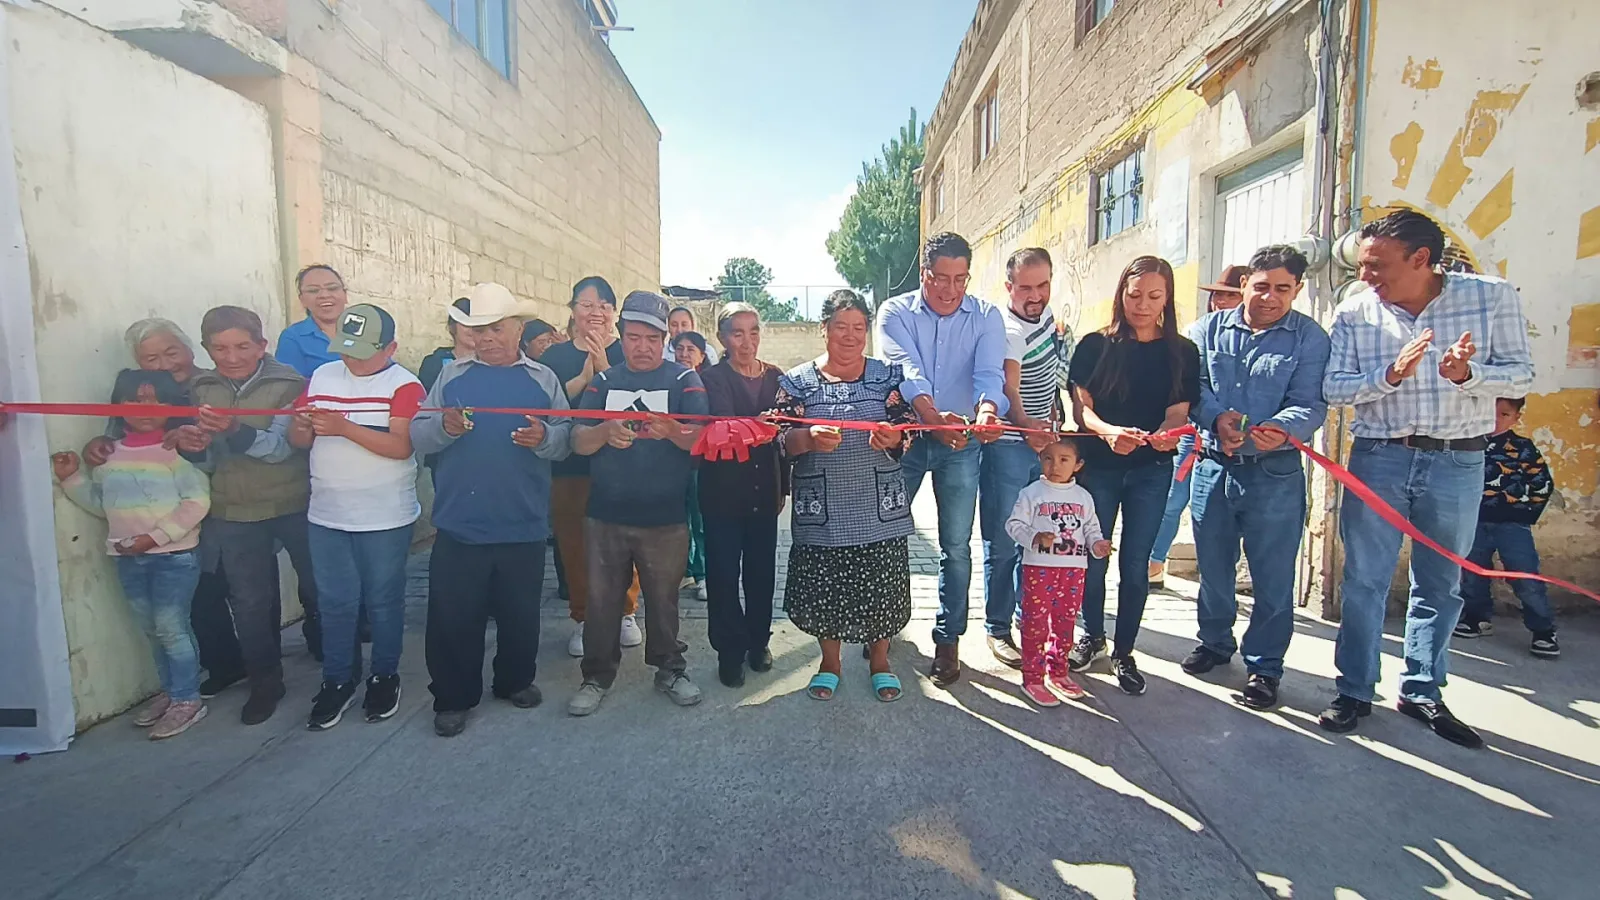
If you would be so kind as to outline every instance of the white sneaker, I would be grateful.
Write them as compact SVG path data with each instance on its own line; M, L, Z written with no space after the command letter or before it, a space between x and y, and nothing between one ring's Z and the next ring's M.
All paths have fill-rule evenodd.
M580 658L584 656L583 627L583 623L577 623L577 627L569 640L567 649L570 656Z
M699 601L707 601L707 588L705 580L700 580L695 583L695 590L696 596Z
M692 706L700 703L703 698L701 690L683 673L658 670L654 680L656 689L667 694L674 703L680 706Z
M636 647L643 643L644 637L634 615L627 615L622 618L620 633L620 644L624 647Z
M585 681L577 692L569 701L568 711L569 715L579 717L590 715L597 711L607 692L605 688L594 682Z

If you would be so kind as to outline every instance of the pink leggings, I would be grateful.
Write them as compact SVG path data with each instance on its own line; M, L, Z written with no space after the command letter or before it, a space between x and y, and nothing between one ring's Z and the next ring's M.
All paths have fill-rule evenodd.
M1024 684L1042 684L1046 672L1053 676L1068 675L1067 655L1072 643L1075 623L1084 598L1086 570L1081 568L1025 566L1021 567L1022 595L1022 670Z

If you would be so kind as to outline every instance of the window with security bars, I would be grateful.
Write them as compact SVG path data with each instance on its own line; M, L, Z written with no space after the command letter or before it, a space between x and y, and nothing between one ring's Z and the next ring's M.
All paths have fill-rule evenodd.
M1095 221L1092 244L1103 241L1139 224L1144 218L1142 191L1144 184L1142 173L1143 149L1134 151L1094 177Z
M491 67L508 79L513 76L511 44L514 0L427 0L428 5L449 23L458 36L475 49Z

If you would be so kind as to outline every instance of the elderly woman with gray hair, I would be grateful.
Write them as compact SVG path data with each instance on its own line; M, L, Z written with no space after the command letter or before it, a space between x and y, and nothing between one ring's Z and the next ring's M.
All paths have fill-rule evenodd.
M702 461L698 475L698 494L703 523L709 638L719 657L719 681L732 688L743 684L745 663L755 672L768 672L773 662L767 646L771 635L779 516L787 491L786 469L777 445L772 443L751 448L748 461ZM717 337L725 349L723 362L701 370L711 415L749 417L759 415L775 406L781 370L759 359L762 324L756 308L744 303L729 303L717 317ZM742 580L744 604L739 604Z
M199 549L202 573L191 604L191 625L197 641L201 666L207 670L207 678L199 685L202 696L208 699L245 677L244 662L227 603L229 590L214 541L207 540L203 528ZM179 385L183 405L191 404L190 383L198 371L193 344L182 328L165 318L148 318L132 323L123 336L136 367L145 371L167 371ZM197 428L179 426L168 436L188 460L205 467L210 437ZM120 418L111 418L106 434L90 439L81 454L90 467L103 465L117 440L123 436L123 425Z

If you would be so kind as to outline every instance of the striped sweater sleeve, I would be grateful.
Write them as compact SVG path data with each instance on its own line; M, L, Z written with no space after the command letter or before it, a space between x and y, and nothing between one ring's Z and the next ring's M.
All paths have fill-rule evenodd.
M196 466L181 457L175 457L170 466L179 502L172 512L158 521L149 534L160 547L181 539L199 527L210 508L209 480Z

